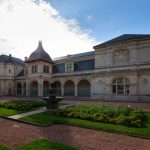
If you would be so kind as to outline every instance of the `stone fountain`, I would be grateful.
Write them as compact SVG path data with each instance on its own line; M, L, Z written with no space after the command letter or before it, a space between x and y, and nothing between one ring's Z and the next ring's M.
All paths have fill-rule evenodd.
M58 109L58 103L63 100L63 97L60 97L56 96L56 91L57 93L56 89L56 85L53 83L51 83L50 86L49 92L49 96L47 97L43 97L42 99L47 102L47 109Z

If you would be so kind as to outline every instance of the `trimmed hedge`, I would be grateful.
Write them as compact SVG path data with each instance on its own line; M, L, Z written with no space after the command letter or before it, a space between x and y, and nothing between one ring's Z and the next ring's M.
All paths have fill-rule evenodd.
M50 112L51 115L63 116L64 117L81 119L95 121L99 122L115 124L128 126L135 127L142 127L143 125L143 121L145 120L145 116L143 111L139 109L136 108L136 109L128 107L122 106L112 106L96 104L79 104L81 105L72 106L67 108L63 110L53 111L55 112Z
M21 110L22 111L26 110L30 110L37 107L41 107L46 105L47 104L43 101L42 103L42 101L28 100L13 100L5 102L0 102L0 107L7 108L8 109Z

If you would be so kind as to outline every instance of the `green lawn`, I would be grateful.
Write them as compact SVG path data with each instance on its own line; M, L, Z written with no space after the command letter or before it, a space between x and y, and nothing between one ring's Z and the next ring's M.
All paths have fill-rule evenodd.
M0 150L11 150L11 149L4 145L0 144Z
M28 121L40 124L41 125L47 125L55 123L74 125L81 126L85 127L90 128L101 130L112 132L122 133L126 133L130 135L145 137L150 138L150 112L145 112L145 113L147 117L148 118L146 124L145 122L145 127L141 128L129 127L120 125L116 125L104 123L102 123L91 121L84 120L61 117L49 115L49 114L45 112L43 113L37 114L29 116L23 118L19 118L22 120Z
M26 112L24 111L23 111L11 109L4 108L0 107L0 115L3 116L9 116L18 114Z
M77 150L77 149L67 145L62 144L55 142L49 141L45 139L40 139L36 140L25 145L15 149L16 150Z
M67 145L62 144L55 142L49 141L45 139L38 139L36 140L35 140L29 143L14 149L9 148L3 145L0 145L0 150L77 150L77 149Z

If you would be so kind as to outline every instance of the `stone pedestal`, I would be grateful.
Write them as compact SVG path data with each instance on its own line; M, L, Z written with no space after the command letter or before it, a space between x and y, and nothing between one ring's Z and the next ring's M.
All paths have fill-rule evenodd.
M58 109L58 102L62 101L64 99L61 97L51 98L47 97L43 97L42 99L47 102L47 107L46 105L47 109Z

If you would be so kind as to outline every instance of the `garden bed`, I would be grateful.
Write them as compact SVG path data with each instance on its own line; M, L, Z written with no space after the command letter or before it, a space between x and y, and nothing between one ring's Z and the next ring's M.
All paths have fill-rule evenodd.
M81 105L77 105L69 107L63 110L59 110L51 112L50 111L50 115L54 115L63 117L79 119L94 121L98 122L114 124L119 125L121 125L133 127L142 127L144 124L144 120L145 122L146 118L143 111L142 110L129 107L121 106L111 106L96 104L79 104Z
M24 111L25 109L25 111L29 110L33 110L31 109L44 106L46 106L46 103L43 101L29 100L9 100L11 101L4 102L0 102L0 107L6 108L9 109L19 110Z
M104 131L109 131L110 132L124 133L125 134L133 135L134 136L146 137L146 138L150 138L150 112L142 112L141 110L138 110L138 109L133 109L133 110L131 108L124 108L128 110L123 110L122 107L121 108L120 107L118 109L116 109L117 110L117 112L120 112L119 114L121 113L121 116L124 111L125 114L129 111L130 112L129 114L131 114L129 116L132 114L137 115L137 118L138 116L142 118L142 121L143 123L141 124L141 126L137 126L135 127L135 126L131 126L130 125L128 126L126 124L124 125L124 124L123 125L120 122L118 124L113 124L105 121L104 122L100 122L95 120L88 120L84 118L84 119L82 119L83 116L79 117L79 115L81 115L82 114L82 111L81 112L78 109L75 109L76 107L69 107L70 108L64 109L64 110L60 110L55 112L44 112L45 113L35 114L35 115L27 116L28 117L20 118L20 120L29 121L30 122L36 123L42 125L42 126L46 126L50 124L54 124L54 123L60 123L60 124L69 124L69 125L81 126L81 127L92 128L92 129L104 130ZM77 113L78 114L78 118L73 118L69 115L69 113L73 109L74 110L75 109L76 111L75 112L79 112ZM111 111L110 110L109 111L108 110L103 112L105 112L105 114L111 114ZM62 111L66 113L66 111L68 111L68 114L65 116L65 115L62 114ZM96 109L93 110L93 109L89 110L89 115L91 111L95 111ZM94 117L98 115L93 115ZM103 108L105 108L104 105ZM131 109L132 111L129 111ZM141 116L141 114L143 115ZM68 117L67 115L69 115Z
M46 105L46 103L42 101L28 100L9 100L11 101L4 102L0 102L0 115L3 116L10 116L18 114L27 112L32 110L36 110L37 108L42 107Z

